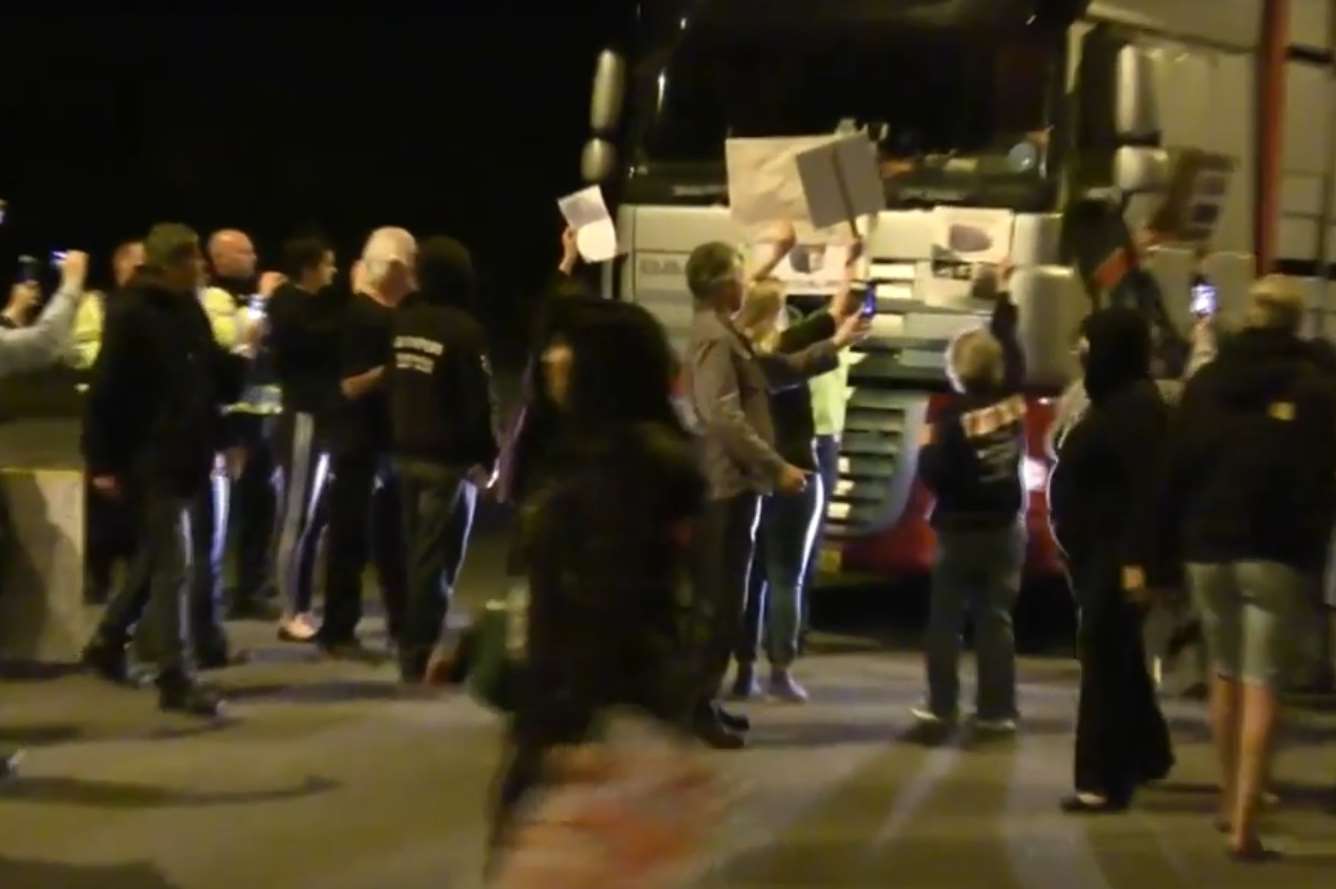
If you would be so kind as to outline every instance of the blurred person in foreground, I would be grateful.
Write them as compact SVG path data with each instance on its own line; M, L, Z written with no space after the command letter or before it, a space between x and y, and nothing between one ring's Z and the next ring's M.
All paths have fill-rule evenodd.
M473 315L477 282L469 250L450 237L432 237L421 245L417 259L418 292L397 311L393 323L393 360L387 372L396 467L401 480L405 534L408 547L408 599L400 643L400 674L405 683L423 682L431 654L437 646L467 546L479 486L490 487L498 451L494 428L494 405L485 331Z
M131 628L144 618L153 628L161 708L212 717L220 711L222 699L194 679L189 625L184 616L191 565L188 506L208 484L224 406L239 396L246 362L219 346L196 294L205 270L197 234L184 225L165 223L154 226L145 241L145 266L113 300L88 396L83 447L97 496L131 499L137 514L136 551L129 574L112 599L84 656L84 662L107 680L127 682L126 644Z
M392 425L385 380L386 367L392 359L392 330L394 314L401 302L418 287L415 278L417 243L411 234L403 228L385 227L372 232L367 242L344 314L340 353L340 401L338 427L334 442L334 479L331 491L325 614L316 640L329 655L362 658L368 655L356 638L356 629L362 615L362 576L370 549L379 577L391 647L397 646L402 627L407 585L400 485L391 461Z
M776 699L790 703L805 703L809 695L791 672L798 655L807 572L824 492L817 457L812 393L806 380L770 395L776 449L784 459L809 475L809 484L798 494L773 493L762 501L748 585L744 624L736 653L737 668L732 697L743 700L758 696L762 691L755 674L755 663L763 638L771 670L767 692ZM734 322L764 365L777 355L794 354L835 336L840 325L860 310L860 297L853 295L853 275L862 245L855 245L846 264L844 284L828 308L804 318L786 303L785 284L771 277L753 283Z
M284 611L278 627L279 640L300 643L313 641L318 629L312 611L312 596L319 537L328 520L327 495L332 429L340 399L340 347L345 298L331 286L337 272L335 253L321 237L300 237L289 240L282 249L282 270L286 279L270 298L268 312L270 346L284 405L273 439L284 486L276 551L276 578Z
M659 889L699 885L709 865L709 841L728 808L729 794L712 765L652 722L619 713L609 719L598 740L553 749L544 760L542 787L519 813L509 839L494 868L496 889L583 889L614 886Z
M498 495L503 502L521 505L530 491L541 485L545 472L547 447L556 438L556 430L561 422L561 413L548 397L543 375L542 356L550 344L561 339L563 329L574 323L591 307L602 303L575 274L580 262L574 229L566 228L561 237L562 251L555 275L542 293L530 337L530 352L522 377L524 401L506 435L499 462ZM518 548L512 548L510 563L511 572L524 573Z
M67 352L73 320L82 297L88 262L87 254L70 250L61 266L61 285L35 323L28 326L0 330L0 377L37 371L53 365ZM0 751L0 781L10 777L16 770L21 757L20 753ZM11 303L29 299L21 290L32 286L20 282L11 289ZM6 516L0 511L0 543L8 539Z
M504 845L513 814L530 792L542 784L544 757L554 748L595 739L611 709L624 707L678 731L685 731L698 698L698 685L684 634L683 593L688 578L690 537L705 491L689 438L669 401L675 364L660 325L640 307L607 301L587 307L580 324L569 327L541 356L546 395L566 419L549 448L548 472L527 499L522 518L530 587L526 642L527 658L511 730L512 746L500 781L494 840Z
M1243 331L1223 342L1218 357L1187 384L1176 429L1167 497L1194 601L1200 611L1212 665L1211 721L1224 781L1217 826L1229 834L1230 854L1246 861L1273 857L1259 839L1256 823L1259 801L1267 779L1279 706L1278 686L1301 606L1322 571L1336 506L1336 396L1324 355L1298 335L1304 312L1303 292L1291 280L1271 275L1253 285Z
M934 567L926 655L929 699L911 712L922 725L950 725L958 719L961 634L966 608L973 615L978 673L975 725L980 732L1011 733L1019 717L1016 689L1015 644L1012 612L1019 594L1026 547L1021 462L1025 454L1025 401L1020 391L1025 375L1024 358L1017 337L1018 313L1007 292L998 287L995 273L988 269L977 280L975 294L985 293L995 301L990 327L969 330L954 338L946 352L947 375L957 395L925 428L919 459L920 476L936 498L931 520L937 536L937 561Z
M807 489L808 474L785 459L775 448L775 432L770 407L770 393L836 368L839 349L857 337L856 316L845 322L835 337L793 354L776 354L763 364L730 319L740 310L749 282L767 277L796 243L788 227L761 268L750 279L736 248L716 241L694 249L685 272L695 305L687 365L691 406L697 426L709 495L696 540L694 590L700 665L699 697L694 720L697 736L718 749L737 749L745 745L743 735L750 722L721 709L716 700L741 632L757 520L762 497L775 492L794 497Z
M1084 329L1089 346L1084 384L1091 406L1061 442L1050 486L1050 509L1055 535L1065 555L1079 610L1078 652L1082 666L1075 757L1075 793L1064 800L1061 808L1072 814L1100 814L1126 810L1140 785L1166 777L1174 763L1167 726L1159 708L1145 656L1141 632L1151 591L1166 579L1158 521L1169 434L1169 412L1151 378L1151 333L1145 317L1133 308L1109 308L1088 317Z

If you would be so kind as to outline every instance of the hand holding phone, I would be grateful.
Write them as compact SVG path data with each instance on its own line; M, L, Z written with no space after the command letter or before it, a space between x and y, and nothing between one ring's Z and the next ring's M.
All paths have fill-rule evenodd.
M15 280L19 283L35 283L39 280L41 272L41 266L37 258L29 255L20 255L18 259L18 268Z
M1191 299L1190 310L1195 316L1203 318L1213 316L1218 312L1218 298L1217 289L1208 282L1201 280L1194 284L1191 289Z
M869 283L866 288L863 298L860 313L863 318L871 318L876 315L878 310L877 295L877 289L875 283Z

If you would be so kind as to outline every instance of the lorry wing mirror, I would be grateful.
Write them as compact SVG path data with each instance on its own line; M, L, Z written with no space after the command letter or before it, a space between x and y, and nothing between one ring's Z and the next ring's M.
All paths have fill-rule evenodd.
M609 178L617 167L617 152L613 143L601 138L592 138L585 144L581 158L581 173L585 182L591 184L601 183Z
M596 136L612 136L620 125L626 94L627 66L624 57L609 48L599 54L596 64L591 99L590 126Z
M1127 44L1118 52L1116 64L1116 92L1115 125L1117 134L1122 141L1158 141L1161 132L1156 94L1155 64L1149 53L1133 44Z
M1155 148L1124 146L1116 152L1114 162L1114 184L1123 194L1161 193L1168 190L1171 176L1171 164L1168 152Z

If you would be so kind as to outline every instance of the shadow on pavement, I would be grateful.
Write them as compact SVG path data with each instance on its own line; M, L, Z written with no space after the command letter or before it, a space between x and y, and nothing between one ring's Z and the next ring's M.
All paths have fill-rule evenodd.
M142 734L130 734L129 738L159 741L182 740L203 736L226 730L240 724L239 720L232 718L223 717L200 721L194 721L187 725L155 727Z
M257 685L229 687L224 692L229 701L241 702L246 701L270 700L299 703L337 703L367 701L392 700L400 697L400 685L396 680L343 680L302 684L269 683Z
M0 886L13 887L58 887L62 889L179 889L176 884L170 883L152 866L146 863L133 863L121 865L72 865L50 862L17 860L0 857Z
M300 798L328 792L339 787L338 782L318 777L308 777L300 785L272 790L233 792L204 792L175 790L171 788L142 784L95 781L61 777L22 777L5 788L0 797L6 803L19 802L84 806L109 809L134 809L184 807L191 808L268 802ZM59 882L12 883L0 880L0 886L66 886Z
M896 741L894 730L889 724L873 723L850 723L846 722L778 724L758 719L751 734L751 745L760 749L794 747L820 747L865 744L870 743L890 744Z
M0 727L0 747L23 747L42 746L69 742L80 738L84 735L81 729L73 725L56 724L23 727L13 726Z
M1214 815L1220 789L1216 784L1173 781L1166 781L1150 785L1146 790L1144 801L1139 807L1158 813L1190 813L1199 812L1205 815ZM1272 790L1281 799L1275 811L1282 812L1288 810L1331 811L1336 804L1336 789L1326 785L1302 784L1279 780L1272 785Z
M8 660L0 662L0 678L9 681L49 681L61 679L80 673L82 669L79 664L35 662L31 661Z

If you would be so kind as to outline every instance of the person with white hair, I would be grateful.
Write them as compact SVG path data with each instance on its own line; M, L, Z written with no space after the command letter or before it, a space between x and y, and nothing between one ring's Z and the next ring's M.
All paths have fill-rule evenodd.
M958 675L963 620L967 610L974 618L978 673L975 728L987 734L1014 733L1020 715L1017 702L1013 610L1018 596L1026 547L1024 519L1025 498L1020 469L1025 453L1026 402L1020 391L1025 372L1024 357L1017 339L1018 310L992 274L980 276L995 303L991 327L966 330L951 342L945 355L948 378L957 393L923 431L918 471L936 500L932 516L939 551L933 573L925 654L928 700L911 711L920 724L940 729L957 721L960 690Z
M386 612L387 628L391 642L397 642L405 605L407 584L399 485L390 460L390 411L384 384L385 368L391 357L392 325L396 308L417 286L414 272L418 247L412 234L403 228L388 227L375 230L367 240L360 263L354 268L354 292L345 309L340 363L342 404L333 443L334 475L331 498L325 614L317 642L328 654L358 656L362 652L354 633L361 616L361 580L369 549L377 567Z

